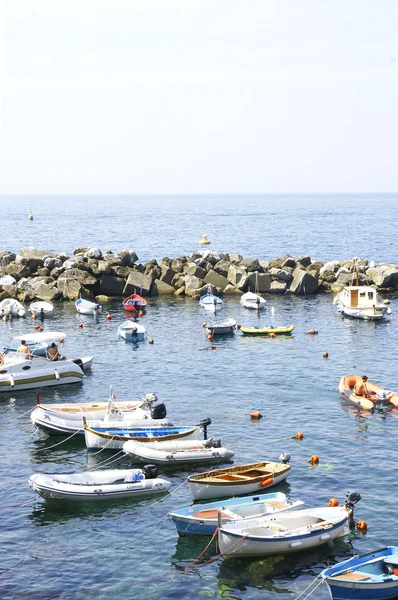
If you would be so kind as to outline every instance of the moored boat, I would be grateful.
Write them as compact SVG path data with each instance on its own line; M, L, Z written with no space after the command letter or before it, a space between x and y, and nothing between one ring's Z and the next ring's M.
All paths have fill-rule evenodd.
M181 508L170 513L169 516L173 521L180 536L193 535L213 535L218 527L219 512L222 521L232 522L248 518L258 518L274 514L283 511L298 510L304 506L304 501L290 501L285 494L280 492L275 493L259 494L253 496L238 498L234 498L203 504L197 504Z
M294 329L294 324L286 327L275 327L271 326L265 327L247 327L241 326L240 329L243 334L250 335L269 335L270 333L281 334L288 334L292 333Z
M127 342L134 342L143 341L146 336L146 331L144 326L139 323L134 322L132 319L128 319L118 326L118 336L122 338Z
M53 304L47 301L37 300L30 304L29 310L33 315L40 316L41 318L45 317L49 317L53 316L54 308Z
M241 296L240 301L241 306L245 307L245 308L258 310L266 308L266 300L258 294L249 291Z
M339 311L342 315L365 320L380 320L387 314L391 314L391 309L385 302L381 302L378 298L377 291L372 287L355 285L357 286L347 286L336 295L333 302L337 307Z
M107 470L78 473L42 474L33 474L28 481L30 487L44 498L49 500L88 501L110 500L152 495L167 492L171 486L171 482L157 477L157 469L152 465L148 465L142 469Z
M222 335L232 333L236 330L236 321L232 318L223 322L215 323L206 325L206 332L211 335Z
M263 556L272 554L287 553L307 550L321 545L331 541L344 533L344 529L349 517L348 508L336 506L305 509L296 511L282 512L275 515L251 519L244 519L225 524L221 522L218 532L218 541L220 552L224 558Z
M86 445L89 450L105 448L111 450L121 450L124 443L131 440L142 442L153 442L159 440L165 441L182 439L198 439L204 427L198 426L163 426L146 428L128 427L108 428L105 423L100 427L90 427L85 418L83 419Z
M102 310L102 306L99 304L86 299L80 298L75 302L75 306L78 313L86 315L92 315L96 316Z
M187 480L190 494L194 501L211 498L216 498L236 496L264 491L269 488L286 479L291 468L290 466L284 463L279 463L267 461L257 463L227 468L196 474L189 476Z
M215 312L222 307L224 303L223 302L219 297L213 294L208 293L200 297L199 302L200 306L209 311Z
M123 451L128 454L142 461L146 462L150 461L152 464L175 466L185 464L227 462L233 457L234 453L226 448L222 447L220 440L208 439L210 440L198 440L176 441L163 442L159 440L153 443L149 442L144 443L131 441L127 442L123 445Z
M332 600L381 600L396 599L398 595L398 546L389 546L363 555L356 555L331 567L325 569L320 573L321 577L328 585Z
M19 317L26 317L26 310L22 304L17 300L13 298L6 298L0 302L0 317L4 316Z
M356 389L361 385L363 376L355 375L349 375L341 377L339 384L339 391L343 399L357 408L371 411L375 410L384 411L388 410L394 407L398 408L398 394L389 390L387 390L367 380L366 383L366 395L360 395L356 393Z
M145 310L147 306L147 300L141 296L137 294L133 294L128 297L124 299L122 303L125 311L132 312L136 312Z

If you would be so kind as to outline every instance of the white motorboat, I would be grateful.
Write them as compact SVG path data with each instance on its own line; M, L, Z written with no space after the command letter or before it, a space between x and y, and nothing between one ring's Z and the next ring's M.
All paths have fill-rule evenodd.
M193 535L213 535L218 527L218 517L220 512L222 521L231 522L249 518L257 518L275 514L284 511L298 510L304 507L304 502L299 500L295 501L289 500L285 494L280 492L275 493L259 494L255 496L217 500L219 501L203 504L196 504L178 509L170 513L169 516L173 521L180 536Z
M131 319L128 319L118 326L118 336L122 338L127 342L136 342L144 340L146 336L146 332L144 326L139 323L137 323Z
M126 442L123 446L123 451L128 454L144 462L149 462L159 465L174 465L200 463L204 463L227 462L233 457L234 453L226 448L222 447L220 440L208 439L210 440L198 440L176 441L163 442L160 440L156 442L147 442L145 443L132 441Z
M50 386L81 382L84 376L82 369L71 360L65 360L54 362L44 357L16 352L11 352L3 356L3 361L0 367L0 392L6 392L40 388Z
M17 317L26 317L26 310L20 302L13 298L6 298L0 302L0 317L6 315L4 316Z
M199 303L201 307L202 307L207 310L215 313L216 311L222 307L224 303L223 302L219 297L209 293L200 297Z
M218 532L218 541L220 552L224 558L247 557L303 551L316 547L331 541L343 534L349 517L349 513L346 507L336 506L305 509L296 511L283 512L270 516L238 520L225 524L221 523Z
M377 291L372 287L355 285L357 286L347 286L336 295L333 302L337 307L339 311L342 315L365 320L380 320L387 314L391 314L391 309L385 302L381 302L378 298Z
M267 488L271 487L286 479L291 468L290 466L284 463L279 463L267 461L259 463L238 466L210 471L189 476L187 480L190 494L194 501L215 498L229 497L263 492Z
M86 315L92 315L96 316L100 312L102 311L102 307L100 304L81 298L80 298L75 302L75 306L78 313Z
M171 486L171 482L157 477L157 469L152 464L141 469L115 470L101 470L90 472L59 474L33 474L28 481L30 487L44 498L50 500L83 501L97 501L139 497L152 495L167 492Z
M220 335L232 333L236 330L236 321L232 318L222 322L211 324L206 325L206 332L212 336L216 335Z
M251 292L247 292L241 296L240 301L241 306L245 307L245 308L258 310L262 309L266 307L266 300L259 295L255 293Z
M53 316L54 308L53 304L46 301L38 300L30 303L29 311L34 315L38 316L42 318L45 317L49 317Z
M89 450L97 449L122 450L124 443L131 440L148 443L160 440L166 441L187 440L198 440L203 431L206 439L207 425L211 423L211 419L204 419L199 426L163 426L141 427L136 426L111 428L104 423L99 427L94 427L90 426L84 417L84 428L86 445Z
M0 392L18 391L71 383L81 382L84 376L83 369L89 367L92 361L92 357L87 357L70 360L63 358L59 360L50 360L47 356L37 355L36 348L45 353L51 341L58 342L66 337L63 332L43 332L14 337L14 341L23 339L33 346L29 354L9 350L0 356Z

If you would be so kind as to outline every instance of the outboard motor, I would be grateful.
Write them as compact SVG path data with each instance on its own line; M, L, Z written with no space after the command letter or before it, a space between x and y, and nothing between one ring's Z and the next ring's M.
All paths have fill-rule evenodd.
M207 440L207 428L211 423L212 422L210 418L208 417L204 419L203 419L199 422L198 426L202 428L204 436L204 439Z
M387 410L389 407L389 403L388 396L385 390L376 394L375 403L375 409L382 412Z
M147 479L153 479L157 478L158 474L158 470L156 466L157 465L150 464L146 465L142 468L142 472L146 480Z
M351 528L355 527L354 514L354 505L358 503L361 499L361 495L357 492L353 492L347 491L345 498L344 504L349 514L349 524L350 528Z
M221 439L219 438L211 438L208 440L206 440L205 447L208 448L218 448L222 447Z
M166 417L167 413L166 407L164 403L159 400L156 394L152 393L146 395L146 401L150 404L151 408L150 413L151 411L151 419L163 419Z

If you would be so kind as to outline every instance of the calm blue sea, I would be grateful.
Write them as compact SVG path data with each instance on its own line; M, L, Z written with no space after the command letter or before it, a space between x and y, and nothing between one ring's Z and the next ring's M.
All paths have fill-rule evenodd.
M112 453L88 454L83 442L74 438L67 442L36 432L28 416L35 403L35 391L0 396L0 508L2 516L0 555L0 597L5 598L116 599L220 598L250 600L291 600L299 597L325 566L354 554L397 543L395 445L398 439L398 409L385 415L361 415L338 398L339 377L351 373L367 374L370 380L397 391L398 300L391 297L392 315L383 323L369 323L341 318L328 294L309 298L267 296L266 312L258 316L241 308L237 298L227 298L219 318L233 317L243 325L296 325L292 336L273 339L244 337L240 332L215 341L217 348L211 351L201 323L209 318L194 300L181 298L153 298L142 322L154 343L127 344L117 338L117 325L125 319L118 299L109 304L111 319L77 316L73 302L57 304L53 320L44 322L44 328L67 332L63 352L69 357L93 354L94 367L81 384L40 391L42 402L107 400L111 384L118 399L134 399L153 391L166 403L169 418L179 424L198 423L201 418L212 417L209 433L235 452L235 465L266 459L277 460L282 451L290 453L292 470L286 482L271 491L281 491L312 506L326 505L331 496L343 501L346 491L357 491L363 496L354 516L369 523L366 536L356 532L316 551L248 560L224 561L207 538L179 538L166 513L191 502L185 480L191 470L168 471L161 474L172 481L171 494L163 499L75 505L51 505L33 494L26 481L33 472L65 472L130 465L129 459L114 460ZM324 260L360 255L374 261L398 262L395 242L396 196L382 196L107 198L0 198L3 225L1 248L17 251L24 245L69 252L80 246L98 246L105 250L135 249L142 261L166 256L173 257L197 250L201 234L208 234L212 249L269 259L289 253ZM34 330L29 318L0 323L1 348L14 336ZM325 600L329 593L323 584L310 597ZM265 418L252 423L248 413L258 409ZM319 465L311 467L309 460L314 453L320 457ZM320 331L315 337L305 334L311 327ZM299 430L305 435L301 442L294 437ZM29 203L35 220L28 222Z

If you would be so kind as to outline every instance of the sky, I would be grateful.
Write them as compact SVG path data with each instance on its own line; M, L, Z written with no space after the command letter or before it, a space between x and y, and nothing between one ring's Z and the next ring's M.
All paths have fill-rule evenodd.
M0 0L0 194L202 194L398 192L397 144L398 140L398 1L392 0L149 0Z

